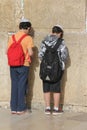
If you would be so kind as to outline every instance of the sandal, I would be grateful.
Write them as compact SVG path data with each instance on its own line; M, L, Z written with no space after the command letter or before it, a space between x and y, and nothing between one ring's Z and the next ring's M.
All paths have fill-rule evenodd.
M15 111L11 111L11 114L17 114L17 112Z
M17 111L17 115L21 115L25 113L27 111Z

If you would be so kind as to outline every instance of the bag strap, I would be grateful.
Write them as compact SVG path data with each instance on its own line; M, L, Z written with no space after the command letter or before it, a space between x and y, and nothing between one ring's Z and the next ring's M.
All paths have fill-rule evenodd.
M49 46L44 42L43 42L46 48L47 49L51 47Z
M58 39L55 45L54 46L52 45L53 46L48 46L43 40L43 42L45 45L46 49L51 48L55 49L56 51L58 49L61 44L63 40L64 39L59 38Z
M54 46L53 48L56 50L58 49L61 44L63 40L64 39L58 38L57 42Z
M28 35L26 34L22 35L22 37L16 42L20 43L21 43L21 41ZM15 36L16 35L12 35L12 38L15 43L16 41Z
M15 43L15 40L16 42L15 35L12 35L12 39Z

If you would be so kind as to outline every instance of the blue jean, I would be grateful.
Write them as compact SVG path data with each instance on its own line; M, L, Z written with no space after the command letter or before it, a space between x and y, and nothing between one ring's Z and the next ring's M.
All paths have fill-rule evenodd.
M28 81L29 71L29 67L25 66L22 66L18 67L10 67L10 71L11 81L11 100L10 104L11 108L11 111L22 111L26 110L26 106L25 97L26 90L28 86Z

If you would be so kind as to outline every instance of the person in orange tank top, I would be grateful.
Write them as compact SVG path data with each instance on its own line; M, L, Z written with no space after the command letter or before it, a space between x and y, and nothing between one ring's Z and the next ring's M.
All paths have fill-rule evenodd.
M33 54L33 49L32 49L34 46L32 37L29 35L27 35L21 42L22 47L25 55L25 58L24 65L20 66L10 66L10 70L11 84L11 99L10 103L11 111L12 114L19 114L17 115L23 114L26 110L27 109L25 99L25 95L28 85L29 68L31 61L31 57ZM32 26L30 21L27 19L22 19L19 24L19 30L15 35L15 39L17 40L25 34L29 34L29 32L31 28L31 26ZM9 38L7 49L8 48L9 48L12 43L12 37Z

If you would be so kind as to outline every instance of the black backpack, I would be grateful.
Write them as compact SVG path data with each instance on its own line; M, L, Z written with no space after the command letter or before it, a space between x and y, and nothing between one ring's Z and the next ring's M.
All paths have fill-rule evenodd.
M61 80L61 79L63 72L61 67L61 63L58 55L58 51L57 50L62 42L62 39L59 38L57 41L57 42L54 47L50 46L49 46L44 43L46 47L46 50L40 65L40 74L39 74L41 79L44 81L52 82L56 82L60 80Z

